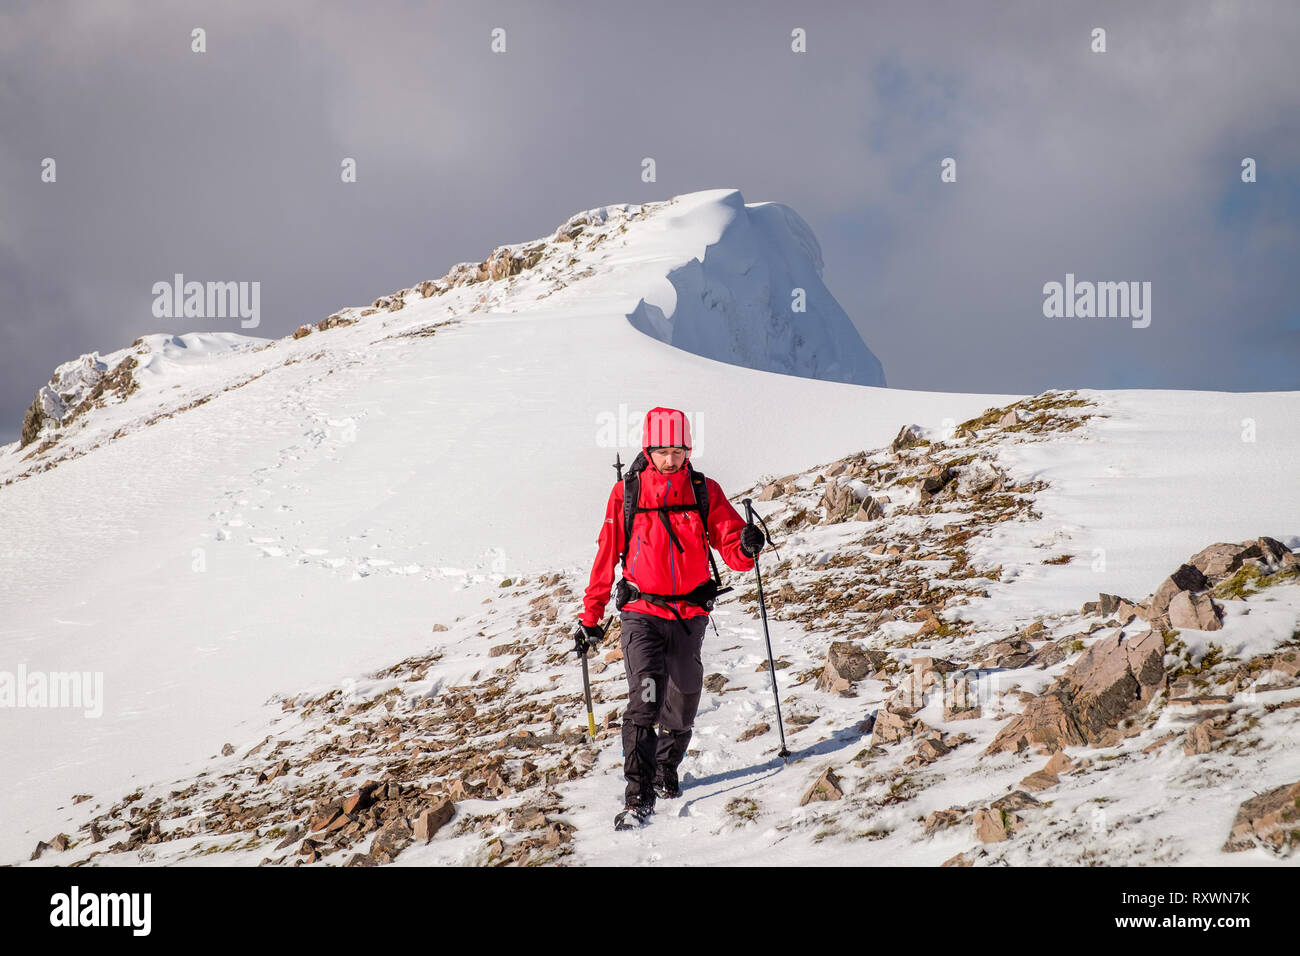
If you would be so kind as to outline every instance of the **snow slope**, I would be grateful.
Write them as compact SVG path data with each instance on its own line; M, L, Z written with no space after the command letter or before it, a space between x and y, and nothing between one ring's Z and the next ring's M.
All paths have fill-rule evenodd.
M582 215L584 230L572 240L551 240L540 263L501 280L459 285L426 297L407 290L400 311L343 310L356 324L215 352L193 363L163 337L149 347L155 387L87 415L44 456L70 455L53 468L33 473L32 447L0 449L0 502L0 670L103 672L103 716L90 719L75 709L0 710L0 749L12 776L0 831L0 861L25 860L36 842L66 826L73 793L111 799L136 785L202 769L225 740L251 745L268 733L268 698L355 677L448 640L430 627L476 613L500 580L560 568L579 573L592 557L616 449L627 463L639 446L641 414L655 404L682 408L692 417L696 464L731 492L865 448L886 445L904 423L917 423L935 432L1020 396L901 391L855 382L880 370L850 341L820 281L820 253L805 223L780 204L745 205L735 190L714 190L643 206L605 206ZM1070 448L1027 446L1013 468L1052 481L1042 528L1008 528L995 558L1023 569L1007 598L1018 612L1076 607L1099 590L1144 595L1182 558L1211 542L1271 533L1296 546L1300 519L1285 479L1300 450L1300 393L1084 392L1111 415ZM1106 572L1040 566L1031 536L1048 533L1107 548ZM772 319L793 280L809 288L810 318L790 327ZM1255 418L1261 441L1245 446L1229 426ZM693 859L688 840L665 849L665 860ZM755 708L771 700L757 684ZM754 637L754 620L733 622Z

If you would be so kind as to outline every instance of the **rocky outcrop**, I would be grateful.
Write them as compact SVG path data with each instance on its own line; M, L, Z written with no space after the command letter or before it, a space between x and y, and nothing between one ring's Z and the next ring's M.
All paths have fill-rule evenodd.
M864 503L871 500L862 487L851 482L841 484L836 481L829 481L826 485L819 505L825 509L825 523L838 523L854 517L861 509Z
M1292 564L1288 556L1294 560L1294 554L1282 543L1270 537L1263 536L1253 540L1236 544L1219 542L1211 545L1189 558L1188 563L1201 572L1210 585L1216 585L1233 576L1247 561L1254 560L1269 567L1281 563Z
M1039 802L1027 792L1018 790L1004 796L983 807L976 810L972 818L976 839L983 843L1006 841L1029 823L1026 811L1039 807Z
M849 691L854 683L867 677L883 668L887 655L883 652L863 649L853 642L833 642L828 652L826 663L817 681L818 689L834 693L843 693Z
M1222 848L1225 852L1234 852L1261 847L1279 856L1288 856L1300 842L1300 781L1273 788L1245 801L1239 807L1228 839Z
M1043 752L1053 753L1067 746L1099 744L1105 731L1115 728L1122 719L1145 707L1165 685L1163 638L1152 629L1131 638L1125 637L1122 632L1093 644L1069 670L1041 695L1031 699L1022 713L1015 716L996 736L984 753L1019 752L1031 746Z

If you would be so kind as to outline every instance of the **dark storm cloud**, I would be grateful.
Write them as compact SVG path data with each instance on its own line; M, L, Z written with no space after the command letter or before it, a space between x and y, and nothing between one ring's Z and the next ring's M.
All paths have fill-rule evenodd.
M45 3L9 5L0 16L0 441L13 440L24 407L55 365L84 351L118 349L146 331L189 331L191 323L153 318L151 284L171 277L262 282L262 325L248 333L271 336L486 255L494 245L542 236L573 212L605 203L654 200L697 189L739 186L748 201L785 201L807 218L823 244L828 282L897 387L1012 392L1068 387L1300 388L1300 349L1291 287L1300 192L1300 123L1291 48L1300 16L1294 3L939 4L329 3ZM1152 282L1152 327L1138 330L1119 320L1045 320L1041 287L1072 272L1082 279ZM959 164L956 184L939 183L939 161L951 155ZM1259 161L1259 183L1239 182L1241 157ZM358 159L358 184L339 183L342 157ZM38 181L43 157L58 160L58 184ZM1089 31L1107 29L1108 53L1089 52ZM792 28L807 29L808 53L789 52ZM190 53L190 30L206 29L208 53ZM507 29L507 53L490 53L490 30ZM657 160L658 183L640 182L643 156ZM241 332L235 319L198 324Z

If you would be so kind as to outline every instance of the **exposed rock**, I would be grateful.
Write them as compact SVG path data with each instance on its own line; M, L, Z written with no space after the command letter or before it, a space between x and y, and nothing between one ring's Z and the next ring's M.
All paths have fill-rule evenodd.
M1022 666L1047 669L1064 660L1073 653L1073 643L1088 635L1081 633L1068 636L1055 641L1048 642L1032 653L1024 662Z
M1228 853L1260 846L1279 856L1288 856L1300 842L1300 781L1273 788L1240 804L1228 839L1221 848Z
M1263 557L1263 552L1257 543L1234 544L1221 542L1210 545L1188 559L1187 563L1200 570L1211 585L1215 585L1232 576L1247 559Z
M706 676L704 679L704 687L711 693L716 695L722 693L728 681L725 675L719 673L715 673Z
M1044 767L1025 777L1021 782L1021 786L1028 790L1037 792L1060 783L1058 774L1073 767L1072 761L1062 752L1056 752L1048 761Z
M924 494L936 494L944 488L955 476L954 469L937 464L928 467L922 472L919 484L924 498Z
M861 502L865 495L860 493L851 483L841 484L835 481L829 481L826 485L819 505L825 508L827 523L835 523L846 520L854 515L860 508Z
M1221 625L1217 606L1208 594L1198 594L1188 591L1179 591L1170 601L1168 607L1169 622L1173 628L1209 631L1221 629Z
M1015 637L989 643L977 650L973 656L980 659L977 666L981 668L1002 668L1015 669L1024 666L1033 654L1034 649L1028 641Z
M883 652L867 650L850 641L833 642L828 652L826 663L816 685L818 689L837 693L847 691L853 683L866 677L875 672L884 665L887 657Z
M1114 613L1114 617L1122 626L1126 626L1137 617L1145 620L1149 620L1151 613L1147 605L1143 603L1134 604L1126 599L1121 599Z
M1189 564L1182 564L1175 572L1163 581L1153 594L1149 606L1151 615L1161 615L1166 612L1173 597L1180 591L1200 591L1209 587L1210 583L1199 569Z
M967 817L968 812L962 808L955 807L946 809L932 811L925 817L924 832L927 837L940 830L958 824Z
M924 706L927 692L933 688L942 686L944 675L959 669L957 664L949 660L927 656L921 656L910 659L910 669L902 678L898 689L887 705L892 709L916 710Z
M1209 753L1213 750L1218 741L1224 738L1226 734L1224 727L1230 719L1229 715L1221 713L1206 718L1197 723L1187 734L1183 747L1184 753L1189 756Z
M950 752L950 748L946 745L939 734L935 733L924 736L917 742L914 756L918 758L920 763L929 763Z
M337 313L319 321L316 325L316 331L323 331L355 324L357 319L346 318ZM401 299L396 300L400 303Z
M343 813L351 815L356 814L370 805L372 796L380 785L374 781L365 781L357 791L344 800L341 808Z
M1083 605L1082 614L1097 614L1103 617L1108 617L1116 612L1120 604L1124 599L1117 595L1100 593L1098 602L1087 602Z
M1015 790L991 802L990 807L996 810L1015 811L1040 806L1040 802L1026 791Z
M872 745L894 743L930 728L914 716L912 711L906 708L892 709L887 705L876 711L872 732Z
M1271 566L1283 561L1290 551L1285 545L1273 538L1265 536L1261 536L1250 543L1259 548L1266 563Z
M833 801L841 799L844 794L838 778L831 768L827 768L802 798L799 805L803 806L810 802L825 801Z
M396 857L398 853L412 842L413 834L405 818L400 817L388 823L377 833L372 842L370 852L371 858L376 858L381 854L386 854L390 857Z
M852 520L859 521L871 521L884 517L884 511L877 497L868 495L860 504L858 508L852 515Z
M257 784L272 780L286 773L289 766L288 760L280 760L261 771L256 779Z
M313 832L323 831L334 823L342 814L341 807L336 806L328 808L321 814L313 818L309 822L309 832Z
M1176 731L1172 731L1161 736L1151 743L1142 748L1143 753L1148 754L1161 749L1178 736Z
M976 837L981 843L1000 842L1008 839L1008 833L1000 812L986 808L979 808L974 814L972 821Z
M1054 752L1066 746L1096 743L1103 731L1115 727L1119 721L1146 706L1165 683L1163 638L1152 629L1128 639L1121 633L1094 643L1084 651L1079 660L1041 696L1030 701L1023 713L1015 716L997 735L984 753L989 754L1009 750L1017 752L1031 745L1047 752Z
M417 817L414 832L414 839L429 842L442 826L452 819L454 812L454 805L450 799L443 798L432 806L421 811Z
M987 807L979 808L972 819L977 838L982 842L1001 842L1025 826L1026 822L1019 811L1040 806L1039 802L1027 792L1018 789L994 801Z
M962 496L969 496L1001 491L1005 484L1006 479L1004 473L994 465L982 458L976 458L962 467L955 486L957 493Z
M47 417L44 412L40 396L38 396L28 408L25 413L20 432L20 449L35 441L39 435Z
M998 733L985 751L984 755L1005 751L1020 752L1031 746L1043 752L1055 752L1065 746L1088 744L1087 739L1075 716L1059 694L1049 692L1031 701L1022 713L1014 716Z
M982 712L978 697L970 688L970 682L968 677L962 676L953 681L945 691L943 717L944 721L950 721L979 718Z
M1081 726L1095 734L1105 727L1113 727L1122 718L1147 705L1164 684L1165 674L1163 665L1164 647L1162 636L1153 629L1129 639L1120 634L1099 641L1086 649L1080 659L1061 679L1070 696Z
M761 722L752 726L740 734L738 738L738 742L744 742L766 733L770 731L770 726L765 722Z
M891 443L890 448L891 452L897 452L905 448L910 447L918 443L922 437L920 427L915 425L904 425Z

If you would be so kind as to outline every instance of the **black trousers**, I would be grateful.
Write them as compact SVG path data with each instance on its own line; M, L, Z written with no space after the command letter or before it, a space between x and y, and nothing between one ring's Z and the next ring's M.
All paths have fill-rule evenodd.
M621 613L621 645L630 695L622 719L622 739L625 759L626 803L654 803L653 783L659 767L678 768L689 744L703 686L701 651L708 615L685 618L684 622L633 611Z

